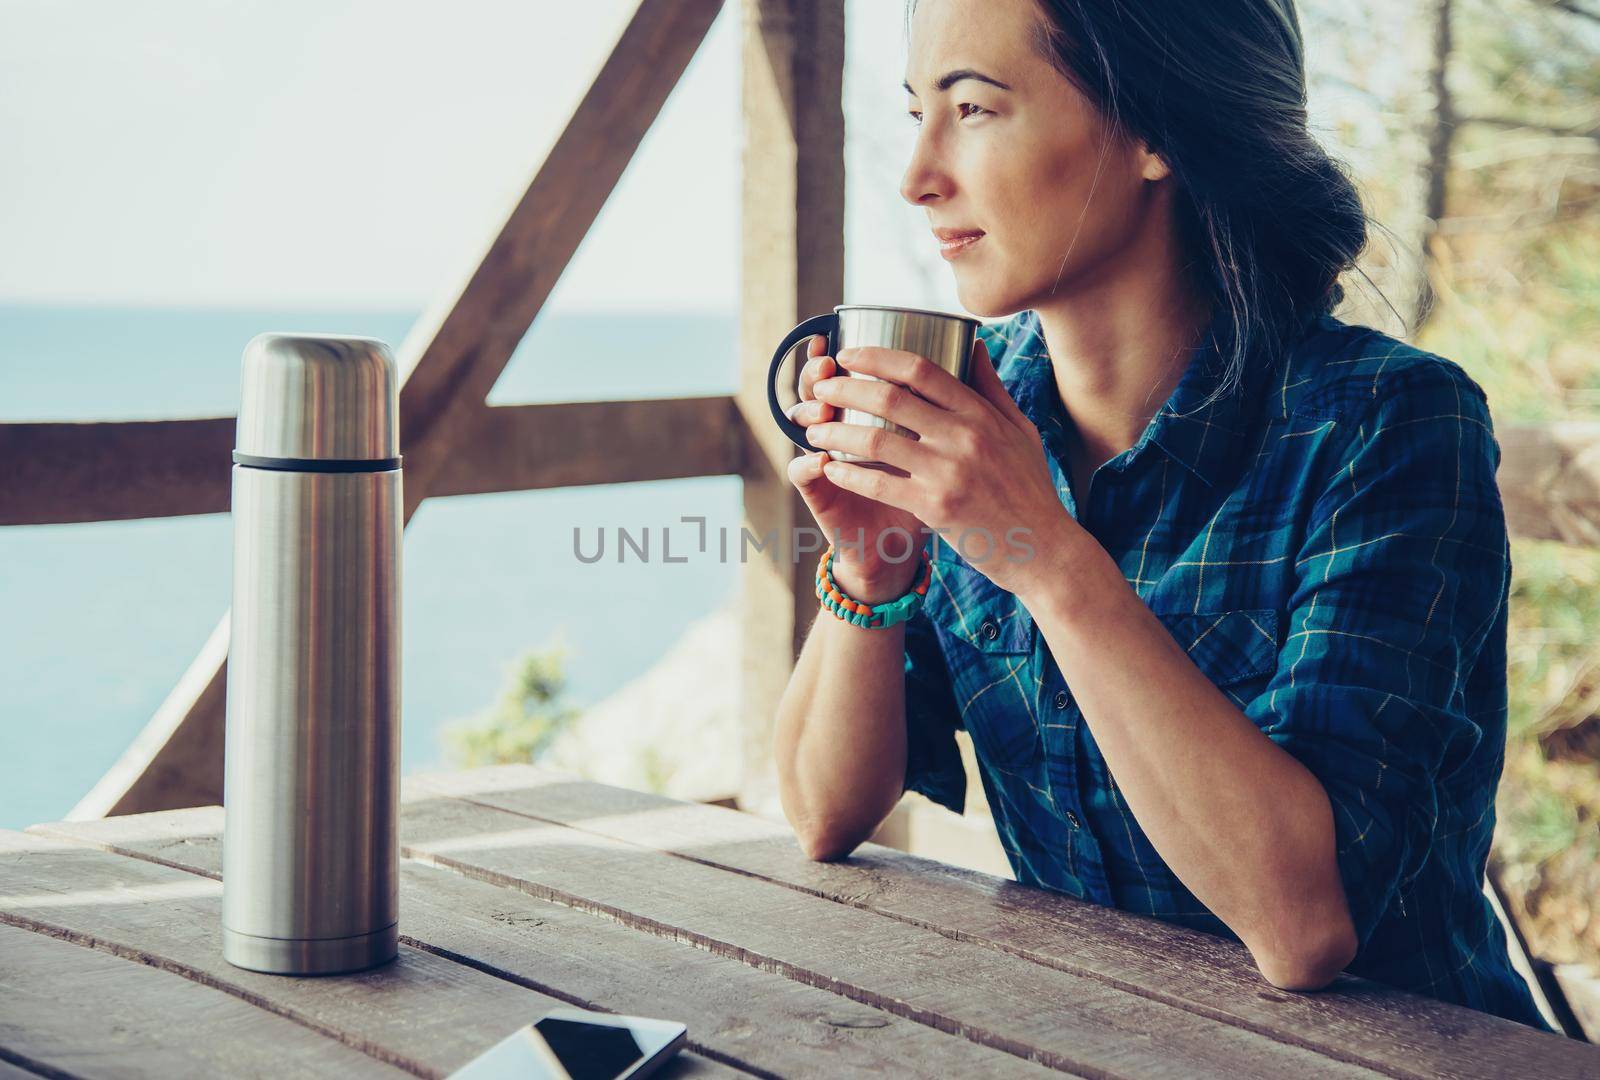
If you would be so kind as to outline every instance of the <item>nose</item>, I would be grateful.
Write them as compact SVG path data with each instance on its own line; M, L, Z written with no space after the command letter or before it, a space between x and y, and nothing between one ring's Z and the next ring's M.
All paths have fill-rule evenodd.
M905 200L913 205L924 205L930 198L948 198L950 185L947 172L939 161L929 128L920 129L899 192Z

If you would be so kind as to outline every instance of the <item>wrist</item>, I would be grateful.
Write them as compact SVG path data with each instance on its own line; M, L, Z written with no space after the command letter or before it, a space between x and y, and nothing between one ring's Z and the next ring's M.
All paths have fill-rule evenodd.
M1039 535L1039 544L1025 578L1013 592L1036 617L1049 616L1058 624L1074 621L1094 605L1091 599L1101 586L1103 576L1109 572L1125 588L1130 588L1119 567L1094 537L1062 510L1063 518L1058 527Z
M914 556L899 563L880 561L868 567L847 561L836 551L832 563L831 571L835 583L853 599L870 606L891 601L905 594L915 582L920 568L920 560Z

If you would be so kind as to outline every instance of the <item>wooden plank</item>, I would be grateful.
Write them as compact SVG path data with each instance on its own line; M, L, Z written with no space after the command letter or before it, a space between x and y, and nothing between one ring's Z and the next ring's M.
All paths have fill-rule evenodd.
M1370 1072L1059 972L791 890L571 829L533 824L526 818L453 799L430 797L425 788L412 787L403 806L403 840L409 855L505 889L511 889L757 968L1009 1054L1073 1074L1091 1076L1373 1076ZM33 832L57 831L156 859L215 864L214 839L187 834L194 821L161 821L172 815L154 814L116 821L35 826Z
M444 1076L547 1009L570 1002L420 949L404 945L397 961L363 972L335 977L287 977L237 969L221 958L221 882L151 862L120 856L58 839L0 831L0 922L161 969L214 988L337 1040L375 1059L423 1076ZM691 1051L679 1067L683 1076L734 1076L741 1072Z
M1277 1076L1310 1072L1332 1076L1370 1076L1375 1074L1121 989L924 928L819 898L790 888L611 839L448 798L433 798L414 786L402 813L402 845L410 857L616 919L648 932L694 942L704 948L1053 1067L1085 1074L1140 1076Z
M344 1044L221 991L163 970L9 925L0 925L0 1055L28 1065L35 1072L115 1078L186 1075L245 1077L332 1075L355 1077L409 1076L405 1070L379 1062Z
M765 387L770 352L801 319L826 312L844 300L844 126L842 104L844 53L844 0L744 0L741 88L744 137L742 164L740 377L737 404L743 418L739 431L745 443L743 529L777 546L777 554L751 559L741 566L742 623L740 628L741 806L777 806L776 780L770 750L776 710L817 607L811 578L817 555L798 555L795 530L816 525L784 471L798 449L772 424Z
M472 427L472 437L455 452L438 478L435 497L734 474L738 473L741 449L733 398L725 396L606 402L580 402L484 407Z
M448 457L430 497L515 491L738 473L741 454L737 413L731 396L483 406L470 426L466 442ZM81 523L229 512L235 417L191 420L76 423L0 423L0 460L14 465L0 472L0 526Z
M524 984L558 988L563 993L621 1013L668 1017L687 1023L692 1044L708 1053L780 1076L814 1072L823 1058L830 1074L943 1073L1005 1077L1062 1076L1058 1072L783 977L671 938L638 932L623 923L408 860L402 867L403 941ZM213 877L221 871L220 809L198 808L85 822L35 826L33 833L66 838Z
M225 512L229 510L235 419L219 418L115 422L0 423L0 526L91 522Z
M531 183L461 285L447 293L417 321L398 351L402 447L406 462L403 519L408 523L459 447L468 445L488 394L596 217L709 29L723 0L642 0ZM86 818L207 804L218 800L223 764L220 751L225 705L225 654L202 650L136 743L75 807L71 817ZM140 757L139 750L154 748L155 757ZM225 625L211 636L227 638Z
M725 869L971 941L1253 1031L1397 1076L1503 1076L1536 1061L1552 1075L1600 1075L1600 1050L1481 1012L1344 975L1324 993L1282 992L1263 981L1243 945L1230 940L866 843L846 862L818 863L804 857L786 826L747 814L590 782L529 766L501 766L406 778L411 799L432 791Z

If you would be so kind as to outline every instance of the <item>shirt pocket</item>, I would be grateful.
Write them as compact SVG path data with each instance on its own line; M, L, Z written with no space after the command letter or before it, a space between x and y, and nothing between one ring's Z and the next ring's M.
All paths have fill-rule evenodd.
M1037 763L1042 755L1040 733L1033 706L1037 685L1034 657L1038 629L1024 606L1013 595L992 584L983 574L958 564L940 565L947 600L933 616L943 641L951 683L963 727L970 733L981 761L1007 771L1024 771Z

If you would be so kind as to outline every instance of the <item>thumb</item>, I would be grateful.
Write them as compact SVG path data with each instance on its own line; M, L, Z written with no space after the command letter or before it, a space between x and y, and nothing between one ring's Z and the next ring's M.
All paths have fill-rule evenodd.
M970 362L972 369L970 381L972 388L1009 418L1015 420L1027 420L1008 391L1000 377L984 341L980 338L975 342Z

